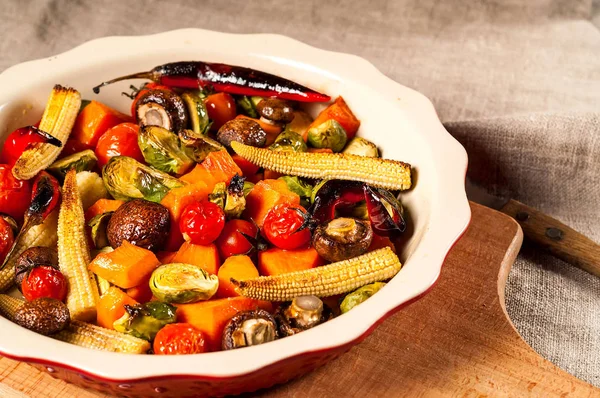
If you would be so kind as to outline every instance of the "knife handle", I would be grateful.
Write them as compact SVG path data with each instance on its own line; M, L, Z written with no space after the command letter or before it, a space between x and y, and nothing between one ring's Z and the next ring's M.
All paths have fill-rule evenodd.
M535 209L515 200L511 199L500 211L512 217L521 225L525 237L542 246L555 256L596 276L600 276L600 245L559 221Z

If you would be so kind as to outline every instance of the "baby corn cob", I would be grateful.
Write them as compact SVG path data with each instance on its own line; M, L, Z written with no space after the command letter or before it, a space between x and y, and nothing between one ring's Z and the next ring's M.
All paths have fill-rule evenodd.
M48 100L45 110L40 123L39 129L51 135L61 141L64 146L71 132L81 105L81 99L80 95L76 90L56 85L53 89ZM25 180L32 178L40 171L45 169L52 164L62 150L62 147L57 147L48 143L40 143L24 151L15 164L12 170L13 175L18 179Z
M69 287L66 302L71 315L71 319L85 321L90 321L96 318L96 307L99 297L98 289L95 277L87 268L91 261L85 233L85 225L84 214L76 180L76 171L72 168L66 175L63 187L63 194L58 223L58 246L59 266L61 271L67 279Z
M402 266L398 258L388 246L348 260L341 261L320 267L273 276L266 276L240 281L230 279L238 288L239 293L243 296L255 299L273 301L288 301L298 296L307 295L314 295L320 297L326 297L351 291L370 283L386 280L394 276Z
M149 350L150 344L148 341L129 335L90 324L84 322L73 320L63 331L49 337L62 341L84 347L89 348L106 351L139 354L144 354ZM10 320L13 320L15 311L23 304L22 300L4 294L0 294L0 313Z
M5 291L13 286L15 273L15 262L22 252L31 247L37 246L54 247L57 243L57 238L58 208L48 215L42 224L34 226L21 238L8 261L5 268L0 271L0 291Z
M315 153L284 151L272 151L268 149L252 147L238 142L232 142L231 146L238 155L258 166L284 174L317 179L338 179L364 182L375 187L396 190L405 190L411 188L411 165L399 161L348 154Z
M86 210L98 200L109 197L108 192L105 187L102 178L99 174L94 172L83 171L76 174L77 187L78 189L84 211Z

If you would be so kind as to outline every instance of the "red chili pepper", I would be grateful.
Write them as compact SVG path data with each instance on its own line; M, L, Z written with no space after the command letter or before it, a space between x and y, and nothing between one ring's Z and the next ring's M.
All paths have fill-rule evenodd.
M239 95L272 97L303 102L325 102L330 100L329 96L313 90L287 79L264 72L248 68L218 63L209 63L198 61L186 61L165 64L155 67L151 71L132 74L104 82L93 88L95 93L99 93L100 88L106 85L123 80L140 78L149 79L157 83L171 87L186 88L192 88L196 89L211 86L214 90Z

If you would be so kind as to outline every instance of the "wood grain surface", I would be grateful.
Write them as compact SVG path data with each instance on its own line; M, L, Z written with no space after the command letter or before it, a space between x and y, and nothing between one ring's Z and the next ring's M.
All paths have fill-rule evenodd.
M446 259L440 280L428 295L388 319L364 342L320 369L287 384L264 391L260 395L266 397L333 397L341 396L364 397L486 397L496 396L583 397L600 396L600 390L564 372L539 356L521 339L504 311L504 286L508 273L521 245L522 233L517 223L508 216L472 203L473 218L472 223L465 235L454 247ZM51 377L25 364L2 358L0 362L0 397L64 398L69 397L94 398L107 396L86 391Z
M516 219L522 228L526 238L540 245L555 256L592 274L600 277L600 245L589 238L557 220L535 209L515 200L510 200L500 211Z

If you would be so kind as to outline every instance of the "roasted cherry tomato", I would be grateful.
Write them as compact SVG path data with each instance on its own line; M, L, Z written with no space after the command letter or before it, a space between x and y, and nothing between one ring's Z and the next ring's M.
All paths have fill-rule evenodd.
M223 230L225 223L225 215L222 209L217 205L208 201L203 201L189 204L184 210L180 219L180 228L185 240L193 244L208 245L217 239Z
M303 206L286 204L277 205L277 206L270 210L265 219L263 226L262 233L265 238L274 245L282 249L290 250L298 248L308 243L311 238L311 234L306 225L306 220L309 216Z
M106 131L99 139L95 152L98 159L98 164L101 169L113 156L128 156L144 163L144 157L138 145L138 136L139 126L132 123L122 123Z
M2 218L0 218L0 264L2 264L7 254L12 246L14 242L14 236L12 228L9 223Z
M156 335L153 345L153 350L155 355L171 355L194 354L206 352L206 341L203 333L194 326L188 323L175 323L164 326Z
M4 164L0 164L0 212L9 215L18 221L22 221L25 213L29 206L31 198L31 182L16 179L12 174L12 167Z
M152 82L148 83L138 91L133 100L131 107L131 113L134 121L137 121L137 113L136 111L138 99L143 95L150 90L156 89L159 90L165 90L172 91L169 87Z
M207 96L205 103L209 118L213 123L211 126L211 130L215 131L228 121L234 119L236 116L236 104L234 98L229 94L221 92Z
M252 245L242 233L254 238L257 236L258 231L256 226L250 222L239 219L234 219L227 222L224 227L216 242L217 247L222 260L231 256L241 254L246 254L252 249Z
M23 279L21 287L23 295L26 300L30 301L42 297L50 297L62 301L66 298L67 290L67 283L63 274L58 270L51 266L40 266L32 269L27 276Z
M0 155L0 162L13 166L21 155L28 147L30 144L46 142L47 140L28 126L20 128L12 132L7 138L2 148Z

